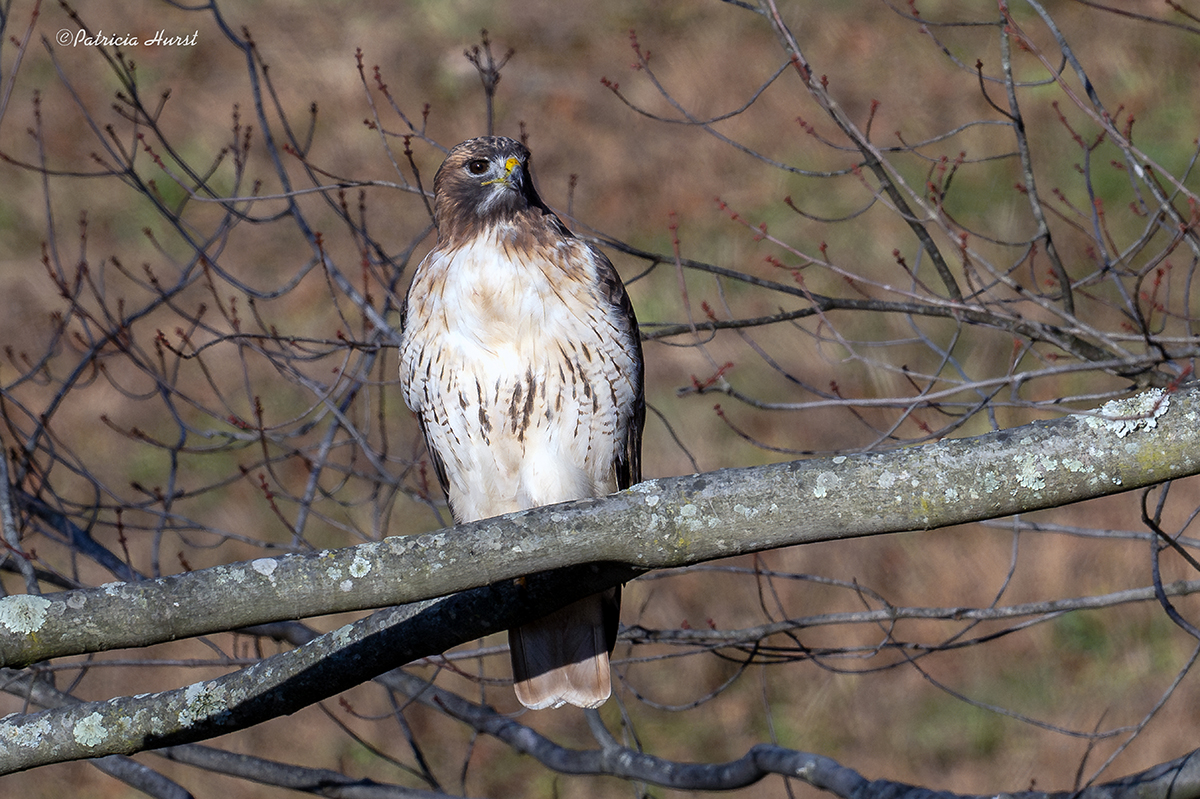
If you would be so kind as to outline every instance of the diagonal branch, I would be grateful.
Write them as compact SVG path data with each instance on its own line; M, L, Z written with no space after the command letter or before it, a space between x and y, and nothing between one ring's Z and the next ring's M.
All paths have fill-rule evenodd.
M442 652L458 644L544 616L546 604L560 599L569 602L632 578L637 571L622 566L581 566L459 593L453 596L385 610L321 636L299 648L276 655L237 672L175 690L96 702L84 702L0 720L0 775L53 763L188 744L240 729L293 712L373 678L397 666ZM0 685L24 678L20 673L0 668Z
M397 537L349 548L236 563L149 580L34 596L25 594L0 599L0 665L21 666L58 656L138 646L275 621L409 603L581 563L620 563L637 570L673 567L804 543L935 528L1063 505L1200 473L1200 388L1168 393L1155 389L1102 409L971 438L952 440L887 452L790 462L648 481L613 495L520 512L418 536Z
M542 615L550 608L627 580L641 571L813 541L935 527L1059 505L1200 472L1200 388L1168 395L1158 390L1105 406L1099 414L1078 415L983 436L876 454L795 462L647 482L610 497L536 509L441 532L309 555L259 560L153 580L38 596L26 594L0 599L0 641L7 663L26 663L66 653L142 644L262 622L405 601L410 605L381 612L233 674L172 691L60 708L0 721L0 761L9 772L49 763L192 742L264 721L340 692L396 666ZM561 570L519 580L510 579L541 568ZM470 588L442 600L427 598Z

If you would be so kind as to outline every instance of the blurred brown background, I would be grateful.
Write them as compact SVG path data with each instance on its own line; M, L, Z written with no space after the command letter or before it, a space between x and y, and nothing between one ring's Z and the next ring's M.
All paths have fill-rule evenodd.
M401 182L378 133L365 124L374 101L388 129L401 129L371 76L375 65L398 107L419 125L428 103L426 136L444 147L486 131L480 79L464 55L486 28L497 56L513 48L495 96L496 133L528 136L541 194L576 227L669 256L676 220L682 256L758 275L770 249L718 207L717 199L810 255L824 242L840 263L881 281L913 244L904 224L880 207L843 224L823 225L788 211L784 196L823 218L847 216L865 203L855 153L821 145L796 122L799 116L831 140L837 135L796 81L781 78L744 114L717 125L722 135L804 170L843 172L835 180L787 174L692 126L663 123L633 112L600 81L615 81L632 104L676 120L679 114L634 64L630 30L672 98L700 119L739 109L786 59L762 18L717 0L499 3L417 0L306 5L267 0L220 7L230 30L249 29L277 93L268 118L307 130L311 103L318 108L306 161L344 180ZM806 647L841 646L844 654L815 662L750 667L732 687L695 709L681 710L735 675L736 665L708 654L634 662L669 649L636 648L619 666L627 680L621 692L646 751L683 760L726 761L762 740L828 755L866 775L961 792L1070 788L1085 756L1087 777L1137 731L1102 780L1147 767L1195 748L1200 690L1190 673L1143 731L1136 730L1190 658L1195 643L1178 633L1155 606L1063 616L995 641L875 673L905 654L871 660L880 629L806 630ZM107 139L133 152L140 144L112 105L117 84L95 47L40 43L77 27L59 5L43 4L0 125L0 298L0 339L12 350L0 373L7 385L47 347L62 303L42 264L44 241L65 264L88 259L94 274L116 275L108 258L159 269L188 251L128 184L77 174L102 171L93 156ZM977 57L998 74L996 29L932 29L937 40L883 1L779 4L807 57L851 116L864 125L875 99L873 129L881 147L916 142L983 120L903 165L918 186L941 156L1009 154L972 67ZM898 606L987 606L1004 587L1003 604L1112 591L1149 582L1145 541L1073 538L979 527L811 546L726 564L856 581ZM649 478L867 447L877 437L843 408L769 413L725 397L685 391L726 365L737 388L767 401L809 400L745 340L731 333L702 350L681 339L646 344L650 404L643 461ZM280 192L264 150L243 54L228 42L211 16L156 3L91 0L76 10L103 35L197 34L195 46L125 48L147 98L171 91L158 119L181 157L206 165L231 141L233 107L254 128L250 177L264 179L260 195ZM1066 1L1046 3L1108 102L1136 115L1139 143L1177 174L1186 174L1200 124L1197 36ZM745 574L701 570L628 586L622 622L662 628L753 625L778 604L794 616L863 607L853 590L787 578L768 584ZM213 741L226 749L415 785L411 778L339 729L343 723L395 759L412 760L382 692L364 685L343 699ZM123 392L101 378L81 388L54 418L54 436L119 487L138 484L151 495L165 468L161 453L132 446L129 429L169 434L143 378L112 365ZM230 535L168 534L152 558L134 536L130 561L143 572L197 568L295 544L252 480L233 479L225 491L195 498L186 513ZM554 777L488 739L475 740L462 790L473 796L641 796L620 780ZM744 316L774 314L784 301L693 273L681 278L669 262L629 286L642 325L687 322L681 284L697 317L726 301ZM785 326L755 334L754 344L809 384L859 398L903 393L905 381L795 335ZM76 689L88 699L175 687L222 672L204 642L186 641L141 652L101 654L97 661L151 658L162 665L93 667ZM294 229L242 226L221 251L221 265L260 291L286 283L313 256ZM181 378L197 396L220 384L229 417L251 418L256 395L274 422L303 415L312 399L259 366L229 362L214 376ZM440 522L419 499L400 491L390 502L333 512L305 543L330 547L435 528ZM955 211L1000 235L1030 235L1008 161L983 161L962 173ZM1077 181L1079 154L1051 102L1063 97L1051 86L1030 90L1025 107L1045 192L1058 186L1082 208L1090 201ZM283 298L258 302L257 311L283 334L329 340L361 321L348 304L335 311L319 269ZM0 794L33 797L134 795L123 785L78 762L0 779ZM403 251L429 223L414 194L376 185L366 192L365 220L389 254ZM468 732L418 709L407 720L451 793L472 743ZM392 414L389 457L397 475L421 453L394 386L394 352L376 370L379 404L361 412ZM1143 532L1136 497L1117 497L1037 516L1043 523ZM185 783L197 796L276 797L290 792L185 769L144 754L137 759ZM299 199L349 274L357 258L354 242L314 194ZM1033 387L1032 399L1099 394L1124 387L1120 379L1064 377ZM520 719L569 746L593 746L580 718L565 711ZM995 3L920 2L926 20L994 19ZM876 318L845 329L884 342L913 335L901 319ZM236 473L236 452L210 466L197 455L188 480L213 485ZM973 358L1004 368L1011 338L979 334ZM43 545L41 555L86 583L113 579ZM1057 413L1019 403L997 406L997 424L1006 427ZM413 157L428 188L442 153L417 140ZM476 689L460 683L466 694L515 712L505 685ZM1180 525L1195 504L1195 484L1176 487L1170 517ZM14 2L5 36L22 36L33 6ZM907 636L937 641L951 628L934 622L906 626ZM249 659L260 644L230 637L212 645ZM1042 722L1075 731L1122 730L1101 742L1045 729ZM611 253L628 281L648 266L637 258ZM229 301L224 284L212 298L195 286L180 304ZM1121 10L1166 19L1171 9L1135 1ZM788 796L778 778L737 795ZM53 391L34 382L22 389L31 409ZM191 204L188 221L199 229L218 212ZM168 206L183 195L161 174L155 184ZM314 380L339 368L336 356L312 364ZM980 414L956 434L985 433L990 422ZM492 657L481 670L503 679L506 659ZM1029 7L1013 11L1048 43ZM1064 106L1069 123L1096 137L1081 115ZM43 151L49 179L16 164L38 162ZM178 322L161 309L156 323L169 336ZM259 215L283 210L283 199L256 203ZM395 138L391 148L407 180L413 177ZM1060 248L1084 239L1065 223ZM4 695L0 713L22 711L20 700ZM919 422L908 421L900 439L920 438ZM6 82L16 49L0 50ZM109 530L96 532L118 552L124 544ZM355 65L361 49L369 93ZM296 160L286 168L306 188ZM863 411L878 424L889 412Z

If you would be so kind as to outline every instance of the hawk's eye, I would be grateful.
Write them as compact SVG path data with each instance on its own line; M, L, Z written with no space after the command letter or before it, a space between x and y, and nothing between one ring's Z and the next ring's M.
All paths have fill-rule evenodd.
M489 162L484 159L474 159L468 162L467 167L468 171L473 175L481 175L487 172L489 168Z

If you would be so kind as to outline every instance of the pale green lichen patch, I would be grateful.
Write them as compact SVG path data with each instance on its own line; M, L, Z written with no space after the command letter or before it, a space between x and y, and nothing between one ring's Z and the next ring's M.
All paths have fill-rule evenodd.
M215 717L223 713L227 710L225 701L226 689L215 682L192 684L185 689L184 694L185 705L178 715L179 723L184 727L189 727L199 721Z
M353 637L353 624L348 624L328 634L334 643L335 648L342 648L348 645L351 641Z
M691 502L680 507L674 522L678 528L693 532L709 527L712 527L719 523L718 519L711 517L705 517L700 507Z
M418 540L421 549L431 553L431 556L426 559L426 564L431 571L437 571L443 567L441 560L441 554L448 544L445 534L438 532L422 534Z
M46 614L52 603L39 596L27 594L20 594L0 599L0 624L15 633L33 633L40 629L45 622Z
M107 736L108 732L103 723L103 718L100 713L94 712L79 720L74 726L72 732L73 736L78 743L84 746L93 747L102 743Z
M0 722L0 741L22 747L36 747L42 744L45 738L51 734L50 722L45 718L41 718L29 724L11 724L4 722Z
M1018 483L1022 486L1039 491L1046 488L1045 475L1058 467L1058 461L1040 454L1032 453L1018 456L1015 459L1017 468L1015 476ZM1033 442L1024 439L1021 443L1028 446Z
M251 567L258 573L268 578L273 585L275 581L274 573L277 568L278 564L276 560L272 558L260 558L251 562Z
M358 553L349 568L350 575L356 578L361 578L370 572L372 567L371 561Z
M816 498L820 499L836 492L841 485L841 479L836 473L829 471L823 471L818 473L814 482L813 493Z
M1166 414L1169 408L1170 398L1166 391L1160 388L1155 388L1134 396L1105 403L1096 414L1076 414L1093 430L1106 429L1120 438L1139 430L1154 430L1157 426L1157 419Z
M1086 464L1076 458L1068 457L1062 460L1063 467L1074 473L1087 472L1094 471L1093 467Z
M741 515L748 520L753 518L759 514L759 509L746 506L739 503L733 507L734 512Z

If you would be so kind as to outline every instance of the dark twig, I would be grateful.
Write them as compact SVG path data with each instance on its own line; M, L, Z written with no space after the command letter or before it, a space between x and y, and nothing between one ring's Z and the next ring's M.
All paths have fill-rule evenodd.
M486 131L488 136L495 135L494 120L494 105L496 89L501 77L501 71L516 51L511 47L498 59L494 58L488 33L485 28L481 33L481 44L473 46L463 53L475 68L480 78L484 91L486 111Z

